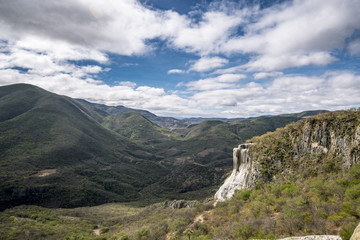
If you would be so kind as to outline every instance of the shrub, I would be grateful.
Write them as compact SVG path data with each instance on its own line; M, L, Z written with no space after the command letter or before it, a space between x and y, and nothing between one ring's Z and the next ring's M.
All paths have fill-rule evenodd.
M136 239L140 240L144 240L148 238L150 232L149 229L145 229L141 230L137 232L136 233Z
M237 227L234 232L233 236L235 239L244 240L248 239L255 234L256 234L255 231L251 225L245 224Z
M106 234L105 233L109 232L110 229L108 227L104 227L100 229L100 233L102 234Z
M121 237L120 240L131 240L131 238L130 237L126 235L126 236Z
M340 238L341 236L342 240L349 240L351 237L356 227L356 223L350 223L346 225L342 228L342 229L340 233Z
M246 201L250 198L251 192L250 190L244 190L246 191L242 191L240 194L241 199L245 201Z

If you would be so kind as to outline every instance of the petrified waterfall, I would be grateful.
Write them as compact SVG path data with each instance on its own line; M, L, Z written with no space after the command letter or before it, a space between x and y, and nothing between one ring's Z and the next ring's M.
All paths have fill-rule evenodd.
M237 147L233 149L233 170L231 175L226 179L224 183L216 193L214 198L218 201L223 201L227 199L231 198L235 191L240 189L252 187L255 182L255 170L253 164L251 153L251 143L246 144L242 144Z

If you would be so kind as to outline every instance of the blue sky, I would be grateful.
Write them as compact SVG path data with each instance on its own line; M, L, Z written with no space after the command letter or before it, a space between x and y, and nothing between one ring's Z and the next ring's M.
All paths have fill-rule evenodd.
M360 2L356 0L275 0L234 1L226 0L73 0L53 1L31 0L15 0L0 2L0 86L22 82L33 84L59 94L85 99L94 102L148 110L160 116L189 117L226 117L230 118L269 115L318 109L337 110L360 106Z

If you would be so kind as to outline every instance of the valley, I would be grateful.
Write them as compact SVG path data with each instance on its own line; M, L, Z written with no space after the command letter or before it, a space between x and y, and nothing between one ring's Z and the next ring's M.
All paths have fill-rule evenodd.
M87 103L51 93L32 85L19 84L0 87L0 181L0 226L2 230L0 239L123 239L274 239L292 236L317 235L340 235L344 240L349 239L360 220L359 207L360 111L356 109L332 112L318 111L226 121L222 120L207 120L195 124L166 118L166 126L153 122L145 116L148 112L126 110L121 113L114 110L124 108ZM214 195L232 170L233 148L246 141L249 145L250 168L243 169L253 177L244 184L242 189L233 189L232 197L215 205ZM245 161L238 159L240 167Z
M75 207L96 205L109 202L138 202L141 206L169 199L203 199L211 197L230 169L232 147L254 136L263 134L317 112L308 112L270 117L263 117L227 122L216 120L209 120L183 128L174 130L160 127L136 111L119 114L113 110L106 112L106 107L90 107L70 98L51 93L34 86L23 84L0 87L0 129L2 133L0 137L0 147L1 167L0 175L1 209L23 204L33 204L49 207ZM39 177L35 175L52 168L54 173L45 177Z

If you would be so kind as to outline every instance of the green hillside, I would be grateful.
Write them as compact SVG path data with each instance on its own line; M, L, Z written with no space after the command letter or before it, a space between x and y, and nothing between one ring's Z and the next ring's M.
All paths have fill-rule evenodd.
M112 239L133 240L144 239L155 240L164 239L193 240L216 239L274 239L294 236L317 235L340 235L343 240L349 240L354 229L360 221L360 164L359 159L360 111L340 111L323 114L300 121L248 141L254 142L252 152L253 162L270 171L261 171L261 177L254 188L237 191L231 199L213 206L214 201L198 203L195 207L183 208L170 207L174 202L164 202L140 208L136 208L123 204L109 204L93 207L70 209L48 209L35 206L19 206L0 213L1 239ZM328 151L317 152L319 139L322 147L328 147ZM307 143L304 139L310 139ZM347 165L348 159L351 164Z
M140 114L138 113L130 112L122 114L118 115L111 115L104 118L102 122L103 126L116 132L132 141L146 145L150 145L159 143L165 141L170 141L177 138L181 138L177 134L167 129L158 126Z
M96 111L97 111L101 112L104 116L107 115L119 115L127 113L138 113L159 126L169 129L183 128L189 125L191 123L190 122L186 120L182 120L171 117L160 117L150 112L145 110L128 108L123 106L109 106L102 104L100 104L92 103L82 99L77 99L79 102L94 109Z
M178 135L170 134L172 133L154 125L135 114L128 115L110 116L111 119L121 119L124 127L117 131L130 139L133 137L135 142L140 142L159 157L163 158L162 164L168 168L170 172L166 177L142 190L142 194L146 196L154 195L162 199L184 198L185 199L199 199L212 196L227 175L231 168L232 156L232 148L241 142L244 142L252 137L263 134L269 131L273 131L290 123L301 119L306 116L325 111L315 111L313 112L307 112L269 117L262 117L229 122L210 120L181 129L174 130Z
M33 86L20 84L0 88L0 115L2 120L0 124L0 187L1 195L0 203L1 208L22 204L37 204L46 206L67 207L98 204L111 201L128 201L140 198L138 191L146 185L154 182L166 172L156 161L153 155L130 141L105 128L96 121L101 119L100 115L69 98L53 94Z
M34 86L22 84L0 87L0 161L0 201L2 209L22 204L35 204L43 206L60 207L86 206L115 201L136 201L142 205L169 199L203 199L211 196L227 175L231 168L232 148L238 144L254 136L263 134L302 118L306 113L269 117L262 117L229 122L210 120L173 131L161 127L139 113L129 112L117 115L110 115L105 110L116 108L103 105L103 109L88 103L84 105L73 99L51 93Z

